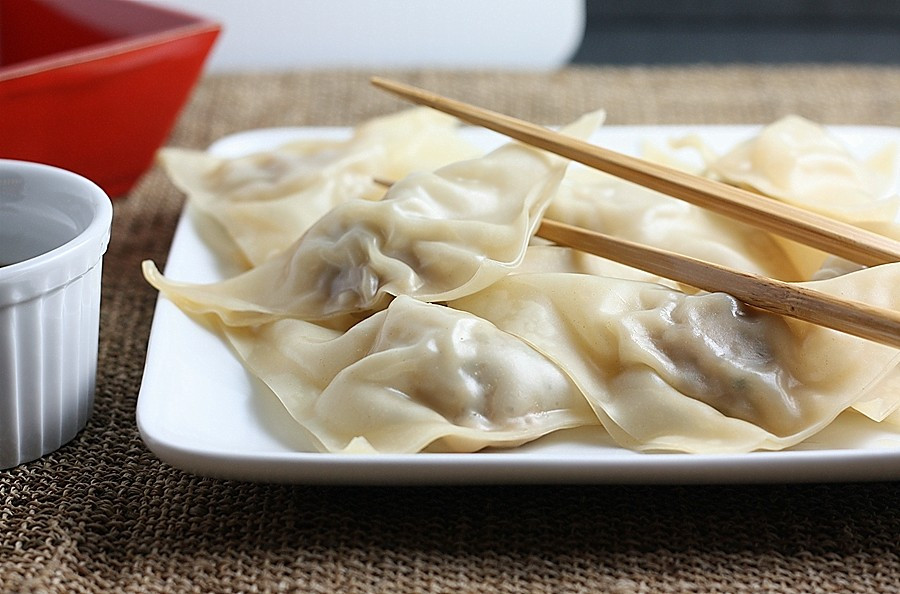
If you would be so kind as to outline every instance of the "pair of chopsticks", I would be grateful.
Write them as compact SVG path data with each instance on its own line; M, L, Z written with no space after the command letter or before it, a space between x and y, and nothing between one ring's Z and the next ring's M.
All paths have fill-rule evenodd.
M484 109L405 84L377 77L371 80L372 84L411 102L427 106L610 174L860 264L868 266L900 261L900 242L748 191L619 153L568 137L538 125ZM754 307L809 322L894 347L900 348L900 313L829 295L800 286L706 262L544 218L536 234L553 242L597 255L709 292L725 292Z

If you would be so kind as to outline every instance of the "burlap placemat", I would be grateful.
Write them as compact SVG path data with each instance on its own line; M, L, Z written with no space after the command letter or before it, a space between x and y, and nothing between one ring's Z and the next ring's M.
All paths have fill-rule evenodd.
M83 592L233 592L256 591L373 592L479 591L488 592L727 592L753 590L776 592L900 592L900 489L895 483L739 486L330 487L229 482L189 475L159 462L141 442L133 418L156 293L141 280L138 263L147 257L163 263L183 198L154 169L127 198L116 202L113 238L105 263L98 383L94 416L75 441L41 460L0 472L0 591ZM585 111L605 106L611 123L764 123L791 112L827 123L900 125L900 69L800 67L774 69L743 67L671 69L569 69L556 73L393 73L399 78L543 123L562 123ZM216 77L203 80L172 136L172 145L202 147L223 134L254 127L281 125L343 125L400 108L400 103L367 87L367 73L308 73Z

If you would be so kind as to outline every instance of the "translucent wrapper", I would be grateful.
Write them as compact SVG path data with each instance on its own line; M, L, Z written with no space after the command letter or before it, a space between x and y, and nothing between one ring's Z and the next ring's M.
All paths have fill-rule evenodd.
M454 163L430 172L413 173L394 184L381 201L353 200L336 205L312 225L293 245L243 274L213 285L196 285L168 281L150 264L144 265L147 279L185 310L197 314L216 313L230 325L250 325L285 317L319 321L346 328L366 313L383 309L393 296L406 295L432 302L456 298L484 288L503 276L523 259L528 242L564 175L568 162L560 157L517 143L509 143L482 157ZM565 131L586 137L600 124L601 114L591 114Z

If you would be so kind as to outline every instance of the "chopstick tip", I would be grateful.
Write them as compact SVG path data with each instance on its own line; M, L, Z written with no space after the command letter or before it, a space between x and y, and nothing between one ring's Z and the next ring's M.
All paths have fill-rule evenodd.
M378 76L371 76L369 80L372 85L379 88L386 90L392 90L405 85L398 82L384 77Z
M423 104L430 105L439 99L437 95L412 85L398 81L378 76L371 76L370 83L374 86L390 93L400 98L405 100Z

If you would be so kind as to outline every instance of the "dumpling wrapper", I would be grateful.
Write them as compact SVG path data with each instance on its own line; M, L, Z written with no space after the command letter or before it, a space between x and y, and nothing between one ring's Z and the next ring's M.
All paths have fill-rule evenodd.
M430 303L458 298L484 288L505 275L522 261L529 241L565 173L568 160L512 141L481 158L450 164L431 173L415 173L394 184L382 201L353 200L336 206L311 227L293 246L249 271L219 283L199 285L164 278L149 261L143 264L146 279L184 310L196 314L215 313L231 326L251 325L286 317L322 322L345 329L367 314L384 308L395 295L407 295ZM587 115L566 129L566 133L586 137L601 123L601 113Z
M561 429L599 424L596 416L572 381L554 364L522 341L467 313L401 296L387 307L343 333L300 320L286 319L254 327L220 327L250 371L264 381L323 451L353 453L411 453L423 450L472 452L488 446L515 446Z
M804 280L786 255L782 245L768 233L690 204L594 170L572 166L567 174L556 196L546 211L548 218L635 242L668 250L702 260L783 280Z
M851 154L849 150L823 127L798 116L788 116L766 127L755 137L738 145L727 153L708 164L709 173L733 184L749 187L769 196L821 213L839 217L846 221L894 220L900 206L900 196L887 196L891 183L895 149L885 150L869 162L862 161Z
M765 195L900 240L900 226L896 223L900 208L900 196L889 193L896 176L896 146L887 146L870 158L863 160L853 155L847 147L824 127L798 116L788 116L763 128L759 133L719 157L694 135L671 142L675 147L696 147L706 162L706 175L733 185L747 188ZM800 274L799 280L810 280L827 259L825 253L779 237L774 237Z
M590 254L561 246L540 244L530 246L522 263L510 274L559 273L574 273L638 281L663 285L673 288L683 290L673 281ZM876 422L880 422L900 409L900 364L887 373L883 379L866 391L859 400L855 401L852 407ZM828 279L860 270L859 266L848 267L846 261L835 259L836 263L841 264L833 270L827 270L819 280Z
M665 285L677 288L677 284L673 281L582 251L554 244L536 242L528 246L524 259L517 267L510 271L510 275L519 274L550 273L550 272L565 273L587 274L596 276L626 279Z
M609 432L622 445L633 449L712 453L786 448L810 437L859 400L880 398L883 412L896 408L900 395L879 390L879 382L888 378L898 365L898 350L823 328L750 309L724 293L687 295L666 287L640 282L567 273L509 275L485 290L448 304L479 316L531 344L566 371L580 387ZM900 309L900 295L893 290L900 282L899 264L863 270L835 279L805 284L818 290L896 310Z
M218 157L206 152L179 148L167 148L160 151L159 159L173 183L186 194L192 207L221 224L243 255L240 265L257 265L290 246L317 220L336 205L352 199L381 199L385 189L374 182L375 178L398 179L414 171L434 169L453 162L474 157L482 153L459 135L457 119L429 109L417 108L374 119L359 125L348 140L312 140L292 142L274 149L236 158Z

